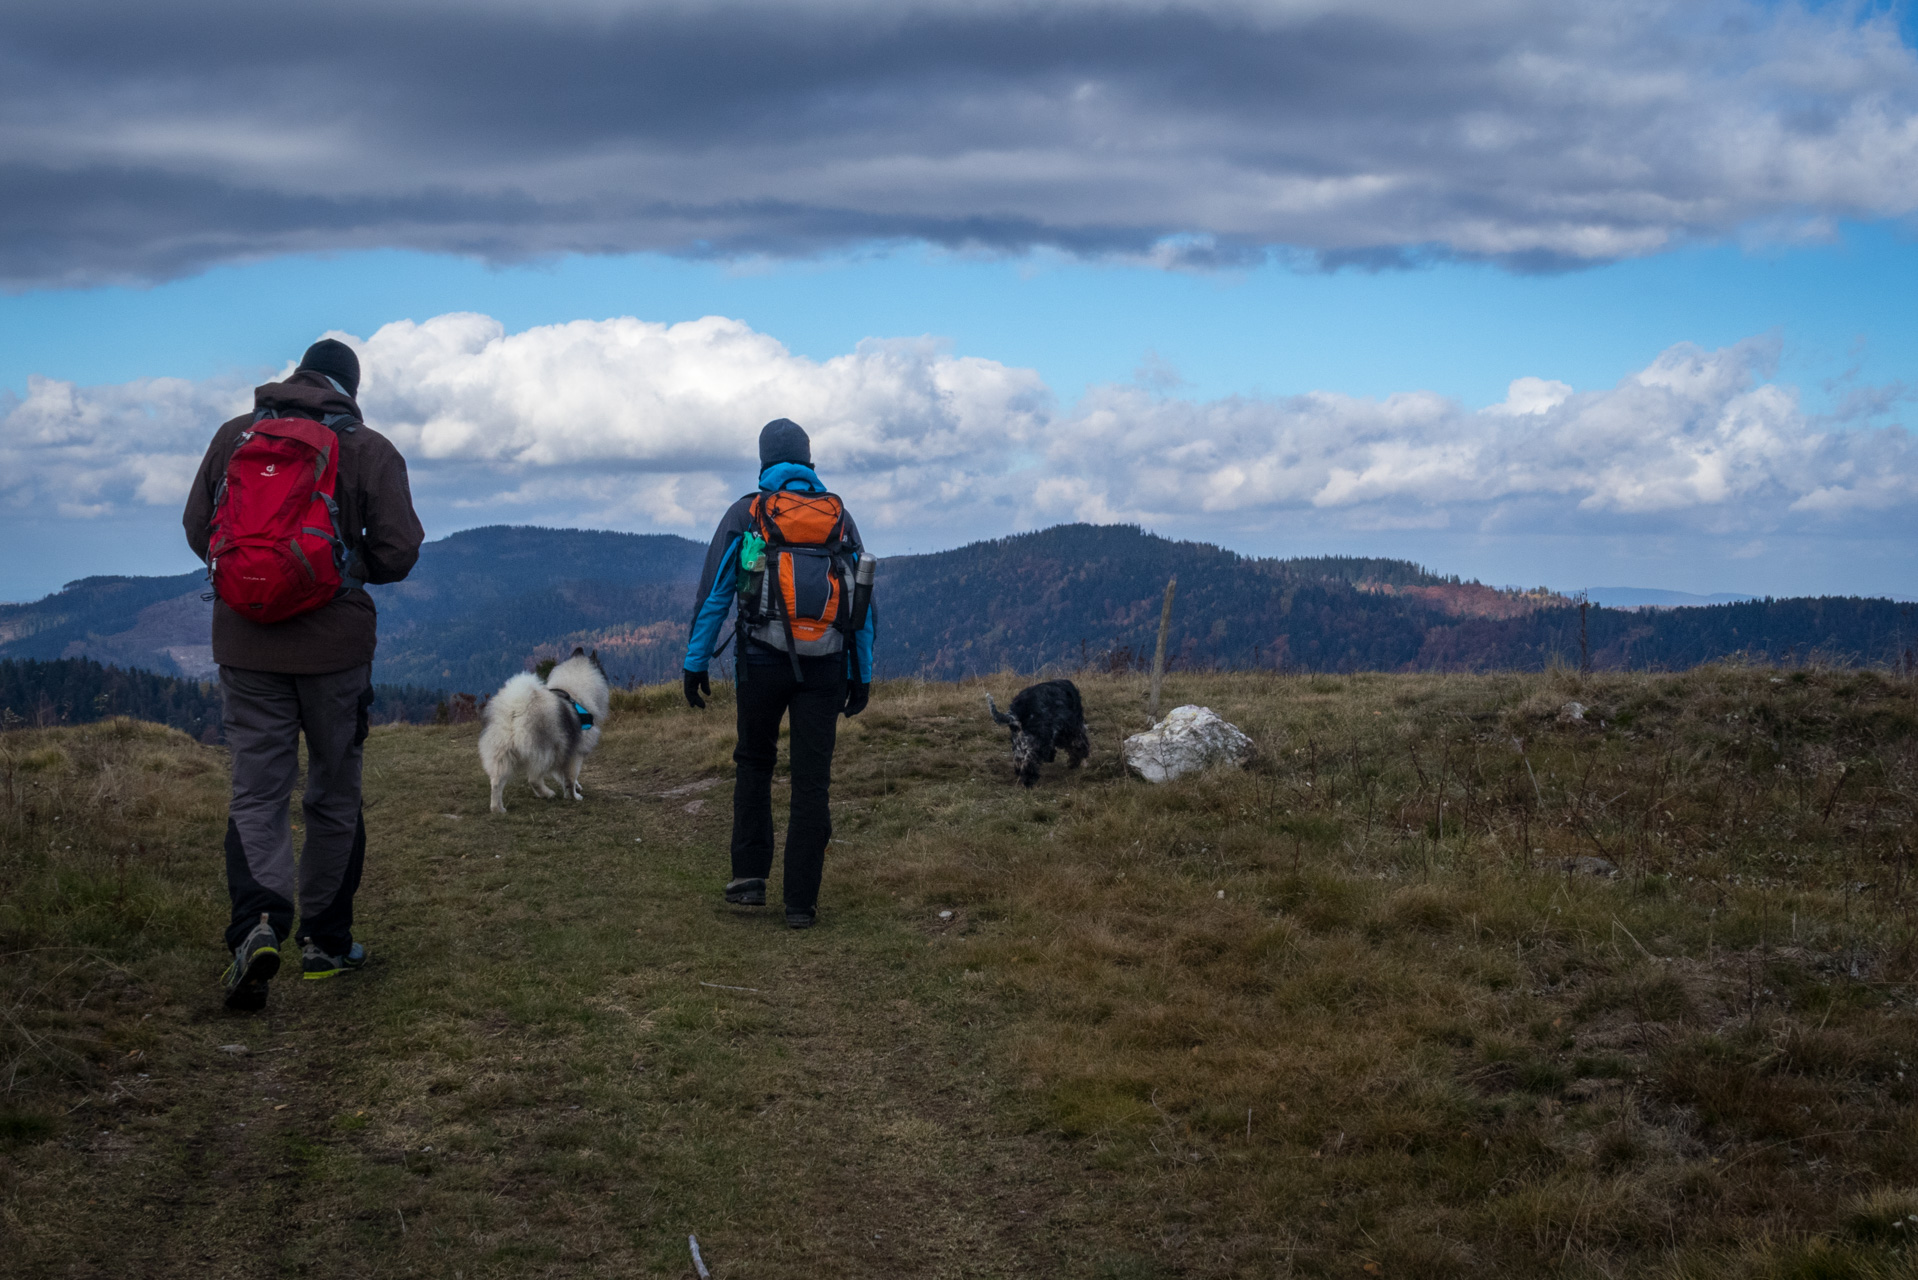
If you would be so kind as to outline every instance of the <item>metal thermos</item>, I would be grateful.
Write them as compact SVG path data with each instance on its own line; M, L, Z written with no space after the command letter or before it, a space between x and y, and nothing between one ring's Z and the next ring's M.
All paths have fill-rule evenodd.
M871 554L862 552L856 566L853 599L853 627L856 632L864 628L869 612L877 561Z

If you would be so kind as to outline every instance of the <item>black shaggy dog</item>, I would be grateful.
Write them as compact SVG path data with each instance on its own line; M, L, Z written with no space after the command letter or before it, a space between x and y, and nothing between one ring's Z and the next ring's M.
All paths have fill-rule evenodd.
M1018 779L1027 789L1035 784L1041 763L1052 763L1058 748L1067 750L1069 767L1077 768L1089 755L1090 747L1080 692L1071 681L1060 679L1029 686L1014 697L1009 714L1000 712L989 693L987 705L995 721L1010 728L1015 771Z

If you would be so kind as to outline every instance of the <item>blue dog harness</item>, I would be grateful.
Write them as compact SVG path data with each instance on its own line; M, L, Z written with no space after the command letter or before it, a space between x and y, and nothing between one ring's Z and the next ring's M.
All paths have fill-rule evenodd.
M576 713L582 731L593 728L594 724L593 713L578 702L569 691L561 689L550 690L565 699Z

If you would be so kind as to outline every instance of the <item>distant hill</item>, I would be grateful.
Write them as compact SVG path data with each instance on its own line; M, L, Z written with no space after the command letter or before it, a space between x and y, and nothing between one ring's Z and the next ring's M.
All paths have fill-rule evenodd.
M674 536L496 526L460 532L425 546L414 572L403 583L370 588L380 610L380 641L374 680L387 684L487 692L522 667L528 655L585 640L597 640L610 671L618 678L660 679L677 669L703 545ZM93 577L33 603L0 605L0 658L82 658L203 681L215 675L209 639L211 609L203 573L159 578Z
M200 679L213 674L208 631L211 606L198 597L208 589L203 573L159 577L93 576L71 583L61 591L31 604L0 604L0 658L51 659L85 657L101 662Z
M1460 585L1407 562L1320 559L1291 562L1250 558L1208 544L1167 540L1133 527L1076 524L971 545L945 552L881 560L877 590L883 639L878 660L880 673L955 678L1002 669L1034 671L1049 665L1122 666L1148 660L1155 641L1166 580L1178 576L1170 654L1188 666L1397 667L1416 651L1432 616L1444 616L1443 606L1403 592L1455 588Z
M878 586L880 674L956 678L1008 668L1028 672L1124 667L1149 663L1167 577L1179 577L1169 650L1174 666L1328 671L1532 669L1579 661L1581 616L1569 598L1546 590L1500 590L1403 561L1339 557L1251 558L1205 543L1174 541L1128 526L1073 524L924 555L882 558ZM426 706L440 690L485 694L533 661L583 644L597 648L615 681L668 679L678 670L704 545L675 536L497 526L471 530L428 544L407 582L373 589L382 615L376 675L411 707ZM1709 607L1632 610L1592 607L1585 616L1585 645L1596 668L1670 669L1735 656L1770 662L1894 663L1918 643L1913 607L1886 600L1824 598L1750 601ZM212 675L202 576L89 578L33 604L0 606L0 658L82 658L198 679Z
M554 653L578 643L594 644L615 681L664 679L679 669L704 544L675 536L495 526L461 532L423 547L419 564L404 582L371 589L382 614L376 680L488 694L533 656Z
M1886 599L1820 597L1760 600L1695 608L1668 608L1640 611L1593 607L1588 614L1587 641L1594 670L1679 670L1709 662L1734 659L1785 665L1814 662L1836 665L1910 665L1918 640L1918 608ZM1579 614L1577 608L1551 608L1514 619L1459 619L1433 628L1412 667L1433 670L1541 669L1552 662L1574 662L1579 652Z
M1174 542L1128 526L1069 525L927 555L882 562L882 673L951 678L1009 668L1024 671L1149 662L1166 578L1179 575L1168 653L1185 667L1305 669L1319 671L1536 669L1580 660L1579 611L1568 598L1548 591L1503 591L1438 575L1408 562L1333 558L1255 559L1199 543ZM1735 656L1779 662L1893 663L1918 639L1913 609L1889 600L1822 597L1640 612L1592 607L1586 615L1586 642L1592 665L1602 669L1675 669Z

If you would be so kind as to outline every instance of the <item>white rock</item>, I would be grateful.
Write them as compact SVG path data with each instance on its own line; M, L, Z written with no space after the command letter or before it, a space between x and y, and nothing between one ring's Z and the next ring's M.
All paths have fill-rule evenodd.
M1242 764L1255 752L1251 738L1208 708L1191 705L1177 707L1148 731L1126 738L1123 754L1128 765L1150 782L1165 782L1219 763Z
M1576 701L1569 701L1561 707L1557 718L1561 723L1580 722L1584 721L1584 713L1586 709L1583 704Z

